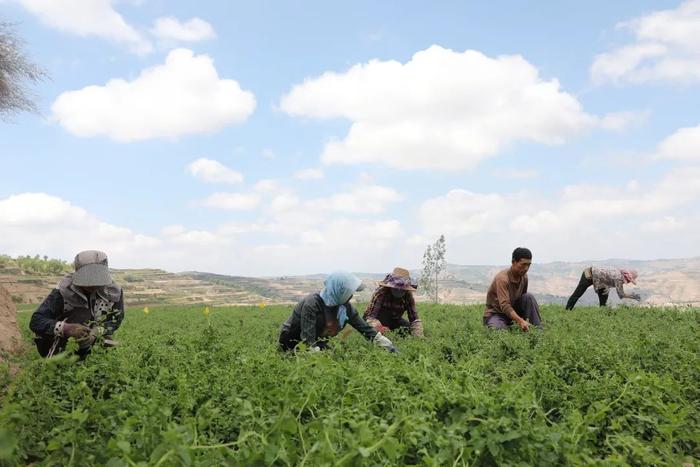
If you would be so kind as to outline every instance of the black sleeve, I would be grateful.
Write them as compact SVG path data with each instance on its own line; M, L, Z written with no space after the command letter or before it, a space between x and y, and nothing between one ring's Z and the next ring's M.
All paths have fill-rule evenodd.
M315 344L318 339L316 327L316 322L318 314L318 309L311 300L305 300L300 311L300 340L311 346Z
M111 336L120 326L123 320L125 315L124 310L124 304L123 289L121 292L119 301L116 303L114 305L107 317L104 324L105 330L105 334Z
M348 321L350 325L363 335L366 339L370 340L374 338L377 334L377 330L367 323L358 313L354 307L350 303L347 306Z
M58 289L53 289L51 292L33 313L29 325L31 331L39 335L54 335L54 328L56 323L60 318L63 313L63 299Z

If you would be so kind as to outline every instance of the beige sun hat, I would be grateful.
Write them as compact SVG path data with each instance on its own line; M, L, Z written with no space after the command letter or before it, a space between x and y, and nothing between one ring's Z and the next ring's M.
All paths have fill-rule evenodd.
M76 256L74 262L75 271L73 275L73 284L77 286L104 286L109 285L113 282L109 271L107 255L104 252L95 250L80 251Z

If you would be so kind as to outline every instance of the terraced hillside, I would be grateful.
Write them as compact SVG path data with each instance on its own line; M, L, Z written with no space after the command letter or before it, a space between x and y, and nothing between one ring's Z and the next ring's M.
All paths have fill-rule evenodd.
M217 305L285 304L294 303L306 294L322 287L323 275L266 277L260 278L233 276L201 272L172 273L157 269L114 269L113 273L116 281L124 287L128 306L206 304ZM530 271L530 289L542 303L563 304L575 287L583 268L589 265L616 267L625 266L636 268L640 272L639 285L635 290L642 296L642 304L647 306L680 305L700 305L700 258L645 261L608 260L604 262L568 263L560 262L543 264L535 263ZM440 281L440 301L444 303L463 304L483 303L487 289L493 275L505 266L473 266L449 265L446 277ZM0 264L0 283L10 292L16 304L35 304L40 302L59 281L63 274L28 271L12 265ZM357 295L356 299L366 302L383 274L359 273L368 288ZM578 303L585 305L597 304L597 298L591 288ZM610 302L613 306L620 302L612 292ZM418 294L417 300L427 302L428 298ZM419 271L412 271L418 277Z
M172 273L156 269L132 269L124 270L116 269L112 271L115 279L125 290L127 306L139 306L165 304L172 305L204 304L217 305L245 305L294 303L306 294L322 287L322 276L261 278L238 277L196 272ZM0 265L0 282L10 293L16 304L38 304L60 280L63 275L27 273L16 268L4 268ZM368 301L371 287L367 291L359 293L357 299ZM362 275L364 280L370 283L376 278L372 275Z

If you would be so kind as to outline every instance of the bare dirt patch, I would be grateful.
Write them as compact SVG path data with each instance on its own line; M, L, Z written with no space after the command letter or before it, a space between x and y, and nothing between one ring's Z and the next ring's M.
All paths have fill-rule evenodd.
M0 360L3 360L3 353L14 353L19 351L22 346L22 338L17 325L16 314L16 308L11 298L10 294L4 287L0 286Z

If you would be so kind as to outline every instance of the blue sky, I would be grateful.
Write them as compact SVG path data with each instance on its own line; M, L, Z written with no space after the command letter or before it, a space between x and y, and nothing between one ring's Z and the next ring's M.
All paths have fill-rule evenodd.
M214 2L74 0L0 0L0 20L14 23L29 56L47 69L51 79L34 87L41 114L23 114L1 125L0 253L41 254L69 259L80 249L103 249L115 267L159 267L174 271L195 270L247 275L274 275L322 272L340 268L367 272L419 266L425 245L446 234L449 262L465 264L505 264L514 246L531 246L536 262L616 258L644 259L700 256L700 93L700 1L574 2L504 2Z

